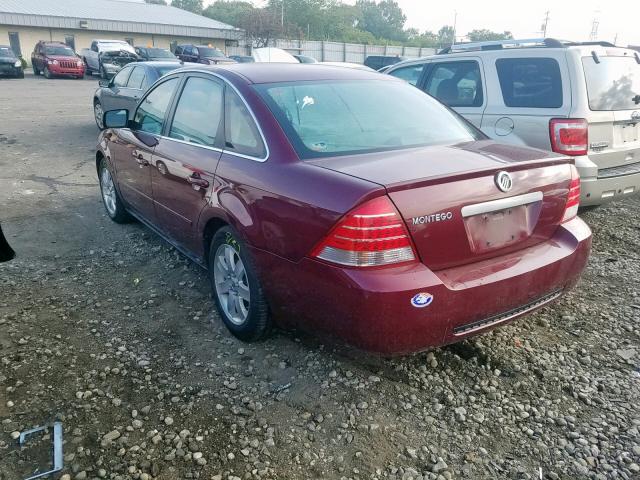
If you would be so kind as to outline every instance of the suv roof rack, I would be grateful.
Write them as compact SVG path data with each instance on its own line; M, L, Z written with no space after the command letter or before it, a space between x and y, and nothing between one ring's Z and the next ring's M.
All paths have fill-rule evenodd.
M440 51L438 54L442 54L459 53L476 51L496 50L518 48L566 48L570 46L594 46L615 47L614 44L607 42L576 42L551 38L534 38L532 39L513 39L493 41L475 42L470 42L455 44Z

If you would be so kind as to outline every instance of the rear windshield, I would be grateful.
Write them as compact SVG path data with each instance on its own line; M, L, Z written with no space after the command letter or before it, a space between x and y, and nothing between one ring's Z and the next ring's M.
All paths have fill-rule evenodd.
M14 56L13 52L10 48L6 47L0 47L0 57L6 57L13 58Z
M158 48L148 48L147 50L146 48L146 53L149 57L156 58L175 58L175 56L169 51L164 49Z
M595 59L590 56L582 59L584 69L590 108L592 110L627 110L640 108L640 65L634 57L625 57L603 56L598 58L600 63L596 63Z
M224 57L224 54L220 51L214 48L201 47L197 47L201 56L204 57L215 58L220 57Z
M454 144L483 138L482 134L434 99L404 82L380 80L356 80L342 81L333 80L308 82L263 84L255 87L266 102L285 131L301 159L305 159L443 144Z
M44 50L47 55L70 56L75 56L74 51L68 47L62 46L46 46Z

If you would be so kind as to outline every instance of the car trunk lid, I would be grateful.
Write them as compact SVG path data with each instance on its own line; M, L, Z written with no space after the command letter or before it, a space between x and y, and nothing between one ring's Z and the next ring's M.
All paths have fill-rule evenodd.
M571 177L570 160L537 150L497 144L491 141L481 141L455 146L439 146L371 154L327 158L311 161L316 165L374 182L383 186L398 209L408 228L421 261L435 271L490 258L530 246L548 239L553 235L563 218ZM512 182L512 188L506 192L499 190L496 181L499 172L508 172Z

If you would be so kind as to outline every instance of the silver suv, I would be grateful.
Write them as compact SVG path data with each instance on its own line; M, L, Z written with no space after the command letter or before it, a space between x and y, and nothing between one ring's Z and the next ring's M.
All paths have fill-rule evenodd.
M640 57L638 52L602 42L579 43L562 41L547 38L458 44L433 56L398 63L385 72L405 80L435 97L455 110L493 139L508 143L530 146L573 156L581 176L581 206L595 205L638 192L640 188Z

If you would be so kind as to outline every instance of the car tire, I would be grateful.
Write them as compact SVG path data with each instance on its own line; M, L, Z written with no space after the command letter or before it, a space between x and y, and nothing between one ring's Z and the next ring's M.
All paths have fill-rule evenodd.
M104 130L103 116L104 112L101 104L99 100L96 99L94 102L94 118L97 126L100 131Z
M98 174L102 201L108 216L116 223L122 224L130 222L132 219L131 215L128 213L120 196L115 186L115 182L109 169L106 159L102 158L99 165Z
M270 332L271 324L267 302L259 279L248 249L235 230L228 226L219 229L215 234L210 244L208 266L212 292L218 311L225 325L233 335L245 342L254 342L262 339Z
M52 75L50 71L47 66L45 66L43 72L44 77L47 79L51 79L52 77Z

